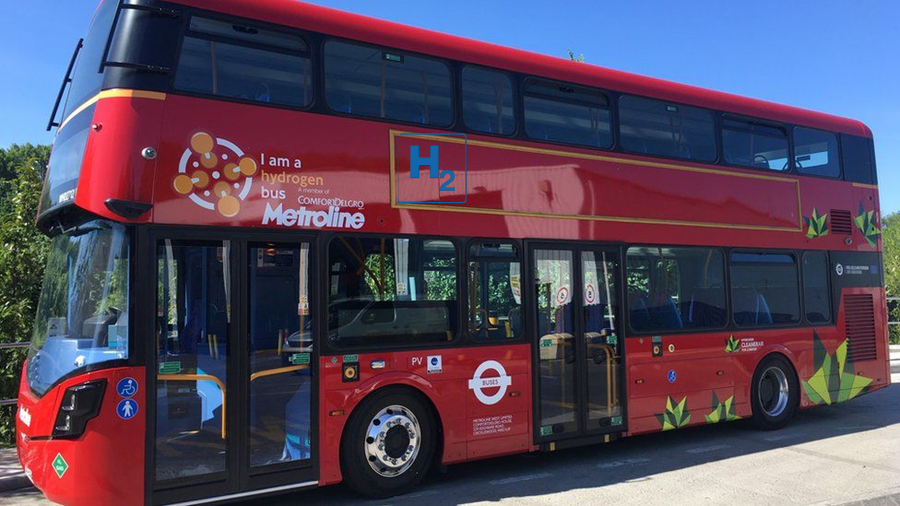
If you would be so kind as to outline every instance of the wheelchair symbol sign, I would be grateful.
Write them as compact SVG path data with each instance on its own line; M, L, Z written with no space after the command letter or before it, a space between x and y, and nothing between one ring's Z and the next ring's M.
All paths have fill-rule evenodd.
M127 377L122 379L117 383L116 390L119 396L127 398L132 397L137 393L138 389L138 383L133 377Z
M138 406L137 402L132 399L122 399L117 406L117 413L119 417L125 420L128 420L132 418L137 414L138 410Z

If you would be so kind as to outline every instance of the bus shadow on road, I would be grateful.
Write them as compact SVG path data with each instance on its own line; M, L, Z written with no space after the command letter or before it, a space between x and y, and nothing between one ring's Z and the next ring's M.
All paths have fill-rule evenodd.
M801 412L785 429L769 432L756 430L748 420L716 425L708 425L623 439L609 444L588 446L549 453L526 454L450 466L445 473L434 473L413 493L383 501L366 501L341 485L267 500L266 506L285 500L284 504L358 503L381 504L455 504L516 498L526 498L584 489L601 489L612 484L647 481L662 473L800 445L878 429L900 423L900 383L890 387L840 405L819 407ZM852 459L856 455L841 455Z

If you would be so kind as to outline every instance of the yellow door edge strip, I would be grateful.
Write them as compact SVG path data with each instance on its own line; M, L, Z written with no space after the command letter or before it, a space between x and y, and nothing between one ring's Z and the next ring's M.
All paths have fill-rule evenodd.
M390 183L391 207L396 209L423 210L537 218L567 219L659 225L687 226L691 227L803 233L803 223L800 181L796 179L752 174L737 173L713 169L708 169L656 162L646 162L609 156L570 152L558 150L505 144L493 142L470 140L466 141L452 136L433 136L411 132L404 132L391 129L389 133L390 141ZM402 134L426 140L456 143L466 142L470 145L580 159L621 163L625 164L712 174L733 177L759 179L794 184L796 188L798 209L798 223L797 227L734 224L714 222L702 222L648 218L551 213L532 212L470 207L458 205L426 204L405 204L397 202L397 191L395 138Z
M146 99L165 101L167 97L167 93L140 90L120 89L111 89L102 91L86 101L69 114L59 126L59 131L76 116L99 101L108 98L123 98Z
M857 183L856 182L852 183L853 188L854 187L867 189L874 190L878 190L878 186L873 184Z

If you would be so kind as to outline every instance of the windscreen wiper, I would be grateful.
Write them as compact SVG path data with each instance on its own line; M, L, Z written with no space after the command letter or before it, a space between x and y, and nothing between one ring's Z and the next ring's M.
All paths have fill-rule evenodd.
M60 122L55 121L62 98L67 87L72 81L71 75L78 55L84 44L84 38L78 40L78 42L74 51L61 86L56 100L47 126L46 131L50 131L55 126L60 126Z

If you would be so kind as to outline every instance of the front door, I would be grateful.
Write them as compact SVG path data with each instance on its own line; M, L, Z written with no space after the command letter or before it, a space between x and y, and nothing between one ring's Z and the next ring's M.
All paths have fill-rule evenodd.
M155 291L149 296L155 300L155 331L148 386L156 391L150 398L148 430L151 472L148 481L154 502L175 502L204 497L242 497L249 492L309 483L314 477L314 323L310 306L311 242L203 238L205 234L170 234L150 237L156 253L152 267Z
M618 248L562 247L555 245L534 245L530 248L533 316L532 320L536 333L536 425L538 442L548 442L574 437L624 431L621 397L621 325L619 295L620 271L620 252Z

